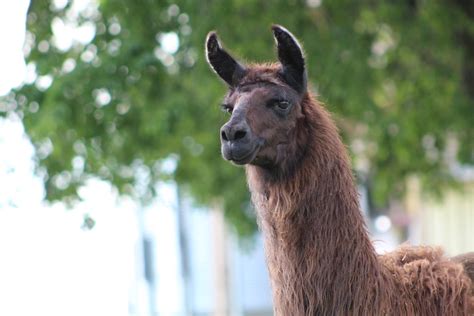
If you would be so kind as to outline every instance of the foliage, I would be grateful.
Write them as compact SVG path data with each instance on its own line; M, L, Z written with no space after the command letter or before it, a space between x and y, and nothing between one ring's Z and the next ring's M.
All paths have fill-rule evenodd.
M39 167L44 169L48 199L75 199L77 188L92 175L111 181L120 191L146 201L154 195L154 184L159 179L174 179L191 193L199 203L210 204L224 200L227 217L242 235L251 233L255 228L249 205L243 171L220 159L218 130L227 117L217 109L226 88L207 67L203 52L204 39L208 31L216 29L224 43L234 54L258 61L275 60L270 25L275 22L286 26L302 41L307 55L309 74L312 87L335 115L344 137L350 145L357 168L364 171L374 194L376 205L382 206L392 197L402 194L407 176L421 174L427 189L440 190L452 181L448 157L454 142L460 145L456 161L474 164L474 126L473 121L474 89L474 12L468 1L325 1L181 1L177 4L167 1L102 0L98 5L76 13L74 0L61 9L45 1L32 1L28 16L27 62L35 65L38 77L5 99L4 111L15 111L22 116L28 133L38 148ZM76 41L69 47L58 47L58 32L53 26L63 22L96 28L92 41ZM166 47L164 38L179 37L178 51ZM48 78L52 76L52 85L43 84Z

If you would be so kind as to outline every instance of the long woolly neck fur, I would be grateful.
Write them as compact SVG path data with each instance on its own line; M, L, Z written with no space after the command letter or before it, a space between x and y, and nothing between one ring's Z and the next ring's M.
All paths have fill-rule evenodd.
M326 110L310 95L306 94L302 102L303 117L298 124L295 137L296 141L291 148L287 148L286 158L277 169L266 169L256 166L248 165L246 169L248 182L257 211L259 223L264 235L267 261L272 282L275 311L277 315L336 315L350 310L357 314L363 312L369 305L372 309L379 304L381 275L376 254L367 234L364 220L359 207L358 196L345 147L342 143L336 127Z

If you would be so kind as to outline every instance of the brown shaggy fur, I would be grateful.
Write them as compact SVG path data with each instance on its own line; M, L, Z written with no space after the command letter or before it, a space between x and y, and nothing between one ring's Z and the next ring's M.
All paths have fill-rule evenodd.
M246 164L246 172L249 186L257 212L259 225L264 235L266 257L272 285L275 315L303 315L471 315L474 311L473 283L469 277L468 267L473 267L474 256L452 260L445 257L439 248L402 246L394 252L382 256L377 255L370 240L360 208L358 196L346 149L339 136L338 131L328 112L308 91L303 92L299 102L285 121L273 118L270 114L263 119L265 107L252 105L262 103L266 89L289 89L278 73L280 64L266 64L246 66L245 73L231 89L225 100L243 108L239 97L248 95L250 91L255 91L251 96L262 100L247 100L246 119L252 133L259 134L266 133L272 137L285 139L275 141L273 164L262 164L257 161ZM285 135L280 132L270 135L267 126L279 128L279 124L288 124Z

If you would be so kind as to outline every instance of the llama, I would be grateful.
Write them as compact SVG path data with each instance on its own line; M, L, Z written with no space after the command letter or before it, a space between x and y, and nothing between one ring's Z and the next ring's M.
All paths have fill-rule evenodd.
M264 235L265 253L273 293L274 311L276 315L466 315L474 313L474 252L455 259L446 258L439 248L403 246L388 255L377 255L371 242L360 210L357 193L347 153L329 114L308 90L305 61L302 49L295 37L283 27L276 25L271 28L277 44L278 63L242 65L223 49L215 32L210 32L206 41L206 56L211 67L229 86L222 108L232 114L220 131L222 156L237 165L244 165L253 203L256 207L258 224Z

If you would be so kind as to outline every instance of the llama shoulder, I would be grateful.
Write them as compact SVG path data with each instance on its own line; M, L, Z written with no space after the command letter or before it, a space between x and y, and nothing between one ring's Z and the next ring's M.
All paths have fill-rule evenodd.
M433 312L452 312L455 310L443 310L443 308L451 308L454 306L468 306L469 294L472 288L471 280L465 273L462 265L451 260L444 253L440 247L418 246L411 246L403 245L394 251L380 256L379 260L387 274L387 278L390 278L394 287L393 294L405 298L407 302L412 302L411 307L415 312L418 306L428 305L433 307ZM443 307L442 303L447 299L450 301L458 301L459 305L455 304Z
M421 246L414 246L402 245L394 251L380 256L379 259L383 266L390 272L395 275L400 275L401 279L409 283L418 280L419 285L422 283L432 289L431 283L434 285L442 283L450 284L454 282L463 284L470 279L466 276L465 278L460 277L464 274L462 265L451 260L444 253L441 247Z

